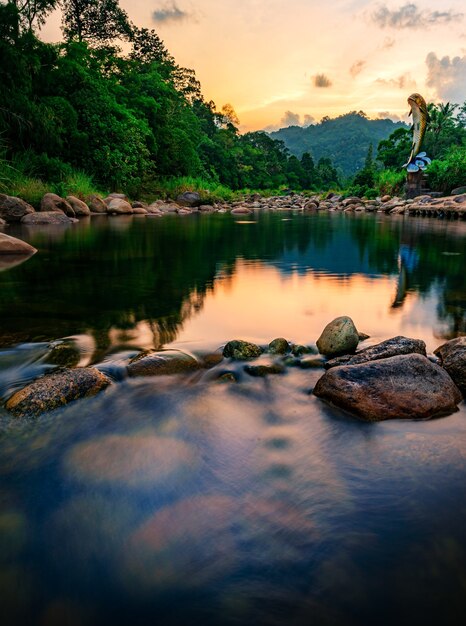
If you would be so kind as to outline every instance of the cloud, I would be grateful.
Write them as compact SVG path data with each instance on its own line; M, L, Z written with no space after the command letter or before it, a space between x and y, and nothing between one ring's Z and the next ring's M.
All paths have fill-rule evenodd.
M381 28L408 29L413 29L424 28L440 24L446 24L461 19L464 13L457 13L452 10L438 11L422 10L414 3L407 3L396 10L391 10L385 5L379 5L377 9L371 14L371 18L374 23Z
M388 49L392 48L395 44L395 39L390 37L385 37L385 38L382 45L382 49Z
M315 123L315 119L312 115L306 114L304 116L303 126L306 127L311 125Z
M313 77L314 82L314 86L318 88L328 88L332 86L332 83L330 79L324 74L318 74Z
M350 68L349 72L352 77L354 78L359 74L360 74L367 62L363 60L359 60L354 62Z
M174 2L170 4L166 4L159 8L153 11L152 16L153 21L160 23L176 22L180 22L191 16L190 14L182 9L179 8L177 4Z
M388 79L377 78L374 82L379 85L389 87L401 89L412 89L416 88L416 82L408 72L396 78Z
M466 56L461 57L457 56L452 58L445 56L439 59L434 52L430 52L426 57L427 73L427 78L426 82L427 86L433 88L440 99L453 102L460 103L466 99Z
M309 126L315 123L315 119L312 115L308 114L304 114L302 123L300 114L290 111L286 111L278 124L274 124L266 126L263 130L270 133L277 131L282 128L286 128L290 126L298 126L304 128Z
M291 111L286 111L284 115L281 119L280 121L281 127L298 126L300 126L300 115Z

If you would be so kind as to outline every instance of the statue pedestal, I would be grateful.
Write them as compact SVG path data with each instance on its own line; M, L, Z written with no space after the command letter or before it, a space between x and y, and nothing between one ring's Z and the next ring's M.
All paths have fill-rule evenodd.
M427 177L425 173L421 170L417 172L407 172L406 195L406 199L412 199L417 196L426 194L429 190L428 188Z

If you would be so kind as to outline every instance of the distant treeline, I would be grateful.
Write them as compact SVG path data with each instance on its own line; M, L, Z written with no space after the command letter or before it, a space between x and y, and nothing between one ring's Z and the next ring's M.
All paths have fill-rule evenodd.
M149 191L154 181L169 177L197 177L235 189L277 189L284 186L299 189L322 189L338 186L338 174L331 160L324 157L315 164L309 152L298 158L290 154L282 142L273 140L266 132L239 133L237 116L230 104L217 111L215 103L204 99L194 71L177 65L156 32L132 24L116 0L10 0L0 3L0 148L0 185L7 191L9 179L18 175L57 184L81 172L103 189L122 189L134 195ZM63 12L63 42L52 44L42 42L35 33L58 4Z

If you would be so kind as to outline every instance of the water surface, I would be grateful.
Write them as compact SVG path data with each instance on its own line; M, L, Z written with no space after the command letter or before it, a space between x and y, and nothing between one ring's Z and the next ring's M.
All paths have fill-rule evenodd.
M250 379L237 364L239 384L213 384L204 373L187 377L127 379L124 365L143 348L177 347L199 356L236 337L265 344L278 335L298 343L313 344L327 322L339 315L351 315L359 329L371 336L366 345L400 334L424 339L430 352L447 339L466 333L465 223L368 215L264 213L251 220L224 215L153 218L92 218L68 229L10 228L8 232L29 240L40 252L26 262L0 271L0 394L3 398L52 367L47 361L54 341L66 338L76 346L80 365L95 365L115 378L115 384L95 398L76 403L36 420L15 420L0 408L0 577L2 624L269 624L338 625L422 623L463 624L466 616L466 498L466 410L430 422L400 421L367 425L317 400L310 392L323 370L288 369L284 376Z

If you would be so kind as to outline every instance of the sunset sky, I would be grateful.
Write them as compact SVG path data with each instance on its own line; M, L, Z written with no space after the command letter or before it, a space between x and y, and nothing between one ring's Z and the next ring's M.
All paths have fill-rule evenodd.
M353 110L364 110L370 117L387 116L404 119L408 109L407 96L417 90L429 101L463 102L466 98L466 5L464 0L446 0L442 3L432 0L404 1L340 0L324 3L318 0L157 0L121 0L121 5L137 25L155 29L180 65L195 69L206 99L213 99L219 108L230 102L240 117L242 131L309 123L326 115L332 117ZM60 15L54 14L42 31L42 37L48 41L60 39Z

